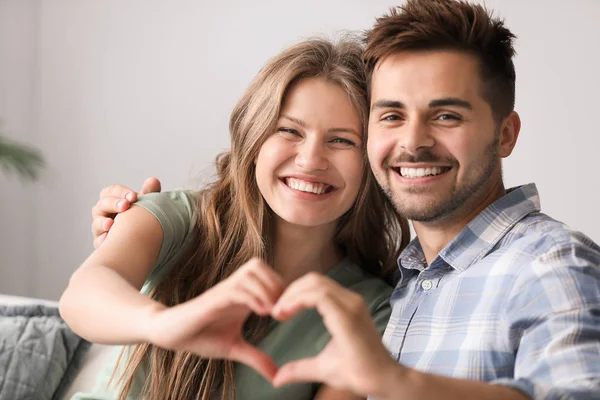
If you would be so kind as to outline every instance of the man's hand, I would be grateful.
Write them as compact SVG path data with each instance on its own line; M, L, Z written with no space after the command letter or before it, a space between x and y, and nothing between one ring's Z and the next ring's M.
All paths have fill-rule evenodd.
M114 221L114 217L119 213L123 212L130 208L131 204L137 201L138 196L149 193L161 191L161 183L156 177L150 177L145 180L139 193L136 192L129 188L122 185L111 185L102 189L97 203L92 209L92 230L94 247L98 248L105 239Z
M380 335L361 296L344 288L331 279L315 273L309 273L291 284L283 294L271 312L273 317L281 321L287 320L303 309L315 308L322 317L325 325L332 337L325 349L316 357L299 360L286 364L280 368L272 383L277 387L294 382L321 382L337 389L347 390L361 396L373 395L377 396L384 389L383 384L389 376L396 375L403 368L392 359L382 344Z

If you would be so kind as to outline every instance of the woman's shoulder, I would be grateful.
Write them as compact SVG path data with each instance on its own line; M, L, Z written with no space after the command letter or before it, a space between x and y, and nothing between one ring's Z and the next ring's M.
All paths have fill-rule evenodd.
M163 234L167 236L179 232L187 234L192 227L195 213L195 198L198 192L183 190L178 190L169 192L153 193L149 193L141 196L134 205L144 208L152 214L159 222L163 230Z
M196 231L195 216L195 197L198 192L180 190L160 193L151 193L141 196L134 205L146 209L157 219L161 226L163 234L163 238L158 258L150 275L149 275L142 291L146 293L166 276L169 271L180 261L185 252L194 241Z
M177 211L184 210L188 212L193 212L195 199L198 192L187 190L176 190L172 191L153 193L148 193L140 196L134 205L141 206L154 213L155 210L172 211Z

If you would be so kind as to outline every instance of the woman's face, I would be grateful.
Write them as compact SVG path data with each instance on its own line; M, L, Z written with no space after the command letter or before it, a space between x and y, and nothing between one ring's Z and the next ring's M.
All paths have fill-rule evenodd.
M291 224L312 227L333 223L351 208L359 192L362 179L364 158L362 125L358 114L347 93L340 87L317 77L300 81L289 90L273 134L269 136L260 149L256 162L256 178L259 189L266 202L276 215Z

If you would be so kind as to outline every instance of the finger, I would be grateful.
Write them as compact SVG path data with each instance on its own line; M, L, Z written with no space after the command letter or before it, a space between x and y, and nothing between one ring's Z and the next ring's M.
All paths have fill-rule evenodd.
M309 273L293 282L286 289L279 299L273 310L274 316L275 316L289 307L300 295L317 291L324 292L328 291L331 286L334 289L340 286L332 280L320 274L314 273Z
M92 210L93 217L99 217L97 216L108 217L120 213L127 210L130 206L130 202L124 198L113 196L106 196L100 198Z
M270 295L273 305L277 301L282 294L285 288L284 282L280 275L275 272L272 267L271 267L263 263L257 270L252 271L252 275L264 286Z
M103 243L107 236L108 232L106 232L101 235L95 238L94 243L94 248L96 248L96 249Z
M319 362L317 356L312 358L307 358L287 363L279 369L273 379L272 383L274 387L280 387L287 384L305 382L323 382L325 374L321 370L321 365Z
M114 220L110 218L102 217L96 217L93 219L92 226L92 233L94 237L95 238L110 230L114 222Z
M245 289L241 292L241 296L242 295L237 303L242 305L246 307L251 311L258 315L263 316L268 315L270 311L271 307L266 304L258 297L253 293Z
M281 321L287 320L295 315L299 312L305 309L316 309L321 316L325 325L333 337L346 330L352 330L357 322L357 316L361 317L361 322L363 315L356 312L355 309L362 311L360 308L362 300L359 296L351 292L349 297L345 292L331 288L324 290L320 288L312 288L314 289L299 293L293 298L289 298L286 303L282 304L278 303L272 312L273 317Z
M271 312L271 308L273 308L273 305L269 299L269 297L263 287L255 281L248 280L236 288L240 294L246 293L249 299L242 299L251 302L247 303L240 303L248 306L251 310L260 315L265 315Z
M320 301L324 301L324 295L321 290L312 288L293 297L289 296L285 299L278 301L276 305L272 308L271 315L276 319L280 321L286 321L292 318L301 311L308 309L316 309Z
M272 287L274 290L278 290L284 287L284 282L281 276L273 270L273 268L260 258L255 257L251 259L242 265L239 269L237 273L239 275L243 275L249 273L253 273L262 280L268 287Z
M148 177L144 182L140 191L140 195L144 194L157 192L161 192L161 184L159 180L157 178L153 177Z
M271 382L277 371L277 366L273 360L266 354L246 342L241 342L231 348L230 358L241 363L242 363L255 370L268 381Z
M255 270L249 272L246 279L243 284L252 284L252 287L256 289L255 282L262 290L261 294L264 294L264 299L269 307L269 311L276 303L283 292L284 288L282 280L272 271L262 269L259 271ZM269 269L271 267L265 267Z
M281 297L289 297L293 298L299 293L316 288L323 287L327 287L333 285L340 286L335 281L328 277L322 274L314 272L310 272L292 282L287 288L283 296Z
M99 198L106 197L117 197L121 199L126 199L130 201L134 201L136 197L136 192L133 190L123 185L116 184L105 187L101 190Z
M232 277L237 285L250 285L253 291L263 299L266 294L266 304L271 308L280 296L284 288L283 281L275 271L262 260L258 258L253 258L241 266Z

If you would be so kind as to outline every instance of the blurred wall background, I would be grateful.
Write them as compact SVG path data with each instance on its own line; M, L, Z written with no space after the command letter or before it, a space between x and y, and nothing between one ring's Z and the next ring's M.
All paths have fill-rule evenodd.
M197 187L211 175L214 155L228 147L228 115L247 84L268 58L299 39L321 34L334 35L346 30L367 29L392 3L383 0L223 1L175 0L0 0L0 116L7 136L37 146L45 153L49 166L41 182L28 186L0 173L0 293L58 299L71 273L92 250L90 210L103 186L119 182L138 189L146 176L154 175L162 179L164 189ZM600 30L600 2L595 0L487 0L487 4L505 18L510 29L517 34L517 108L524 122L516 151L505 163L505 182L510 186L536 181L541 194L543 211L600 241L600 217L596 207L600 193L596 162L600 140L596 125L599 112Z

